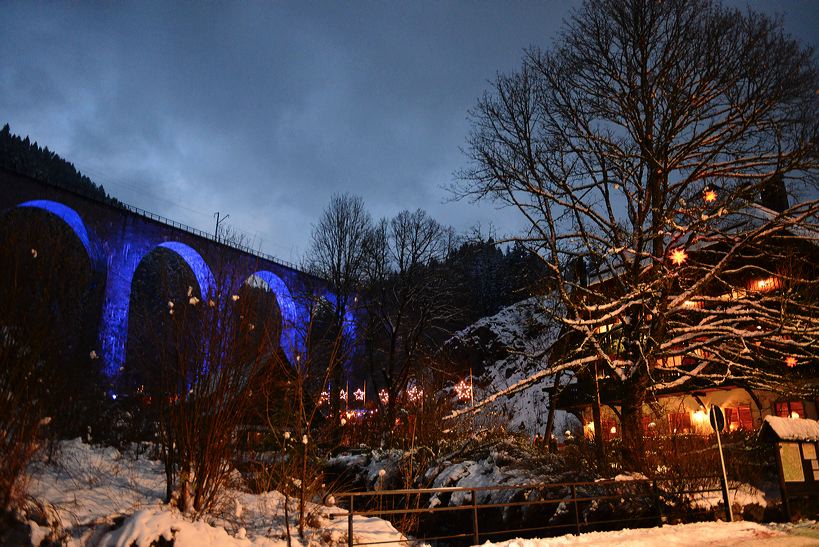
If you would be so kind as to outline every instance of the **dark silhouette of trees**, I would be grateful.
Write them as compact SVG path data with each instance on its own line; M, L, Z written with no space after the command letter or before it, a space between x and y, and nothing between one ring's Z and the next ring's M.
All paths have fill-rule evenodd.
M367 256L367 242L372 230L372 219L360 197L347 194L335 194L312 230L311 245L306 258L306 270L327 281L328 289L325 300L331 311L331 334L325 337L334 345L325 352L329 359L328 366L330 372L330 417L335 419L339 416L340 400L345 364L349 364L355 350L355 316L359 293L364 279Z
M0 167L4 168L44 181L64 187L84 195L114 204L118 203L116 199L109 196L101 185L97 185L89 178L81 173L70 163L46 147L42 148L35 142L30 142L29 137L22 138L10 132L10 125L6 123L0 132Z
M391 220L382 219L369 236L366 287L362 295L367 318L366 338L368 375L383 412L384 432L389 434L396 420L399 399L406 396L405 392L410 378L417 373L424 357L434 352L438 340L458 311L453 305L455 285L443 262L451 253L454 240L453 230L440 224L420 209L413 212L403 211Z

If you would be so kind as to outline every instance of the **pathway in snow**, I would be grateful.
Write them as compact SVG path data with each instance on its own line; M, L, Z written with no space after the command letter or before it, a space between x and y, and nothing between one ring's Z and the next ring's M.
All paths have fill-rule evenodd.
M501 543L485 542L482 547L547 547L565 545L602 545L619 547L672 546L705 546L724 547L737 545L750 546L790 547L819 546L819 525L815 522L811 521L798 525L773 525L767 526L749 522L710 522L664 526L655 528L626 530L610 532L595 532L578 535L567 535L553 538L531 539L517 539Z

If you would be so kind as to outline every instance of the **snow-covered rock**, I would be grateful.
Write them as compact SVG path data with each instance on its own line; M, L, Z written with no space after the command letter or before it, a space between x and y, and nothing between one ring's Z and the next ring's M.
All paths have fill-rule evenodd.
M531 376L546 369L548 365L548 351L559 335L560 325L551 318L558 313L555 300L549 297L533 297L507 307L493 316L484 318L456 333L445 343L443 353L461 371L473 370L475 404L523 381ZM548 391L554 379L545 377L509 396L499 397L481 411L480 415L490 420L494 417L506 420L509 430L544 435L549 403ZM565 415L560 411L555 420L557 426L563 423ZM557 432L563 431L565 427L556 427Z

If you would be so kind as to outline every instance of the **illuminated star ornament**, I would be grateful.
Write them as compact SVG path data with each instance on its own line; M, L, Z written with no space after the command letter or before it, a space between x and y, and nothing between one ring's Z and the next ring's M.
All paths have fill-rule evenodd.
M688 257L687 253L683 249L677 248L671 252L670 259L672 263L679 266L679 265L683 264Z
M717 194L715 190L709 188L704 191L703 198L705 202L711 203L715 202L717 198Z
M454 386L454 389L459 400L463 400L471 398L471 387L469 383L464 379Z
M796 358L797 357L790 356L786 358L785 362L788 367L792 368L796 366L798 362Z

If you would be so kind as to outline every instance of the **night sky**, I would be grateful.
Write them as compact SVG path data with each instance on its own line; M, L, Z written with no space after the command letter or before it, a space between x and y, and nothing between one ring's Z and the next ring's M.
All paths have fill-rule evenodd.
M485 234L491 224L500 237L517 228L515 213L462 202L452 203L446 189L466 160L461 150L468 130L467 114L497 71L508 72L518 67L523 49L531 45L547 47L572 7L568 2L259 2L76 3L0 2L0 122L57 152L123 201L212 232L214 211L231 214L228 223L247 236L249 244L287 260L297 261L307 249L311 227L334 191L361 194L375 217L390 216L403 209L420 207L461 232L480 223ZM783 16L786 30L811 45L819 44L819 2L730 2Z

